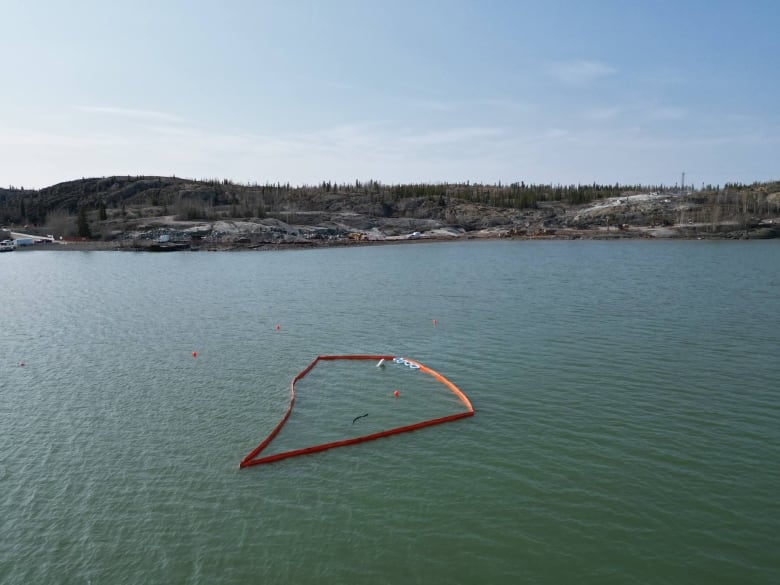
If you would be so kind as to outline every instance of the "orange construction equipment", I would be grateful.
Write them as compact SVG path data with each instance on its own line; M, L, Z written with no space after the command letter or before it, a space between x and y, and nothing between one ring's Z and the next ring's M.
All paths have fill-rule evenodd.
M323 355L316 358L302 371L293 378L290 388L290 399L288 407L281 420L265 439L240 462L240 468L269 463L301 455L319 452L334 448L360 443L419 429L472 416L474 412L472 404L463 392L446 378L437 372L418 362L407 358L400 358L403 362L428 374L443 384L459 398L467 410L447 416L431 419L370 434L283 452L263 457L257 457L271 442L275 438L290 416L295 402L295 384L307 374L319 361L338 360L395 360L394 356L380 355Z

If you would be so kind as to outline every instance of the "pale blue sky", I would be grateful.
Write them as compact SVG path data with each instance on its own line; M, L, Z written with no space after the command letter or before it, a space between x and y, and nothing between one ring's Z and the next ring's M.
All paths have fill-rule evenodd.
M170 175L295 184L376 179L385 182L530 182L675 183L683 170L695 184L780 179L780 2L703 0L605 1L246 0L112 0L0 0L0 185L40 187L75 178L121 174Z

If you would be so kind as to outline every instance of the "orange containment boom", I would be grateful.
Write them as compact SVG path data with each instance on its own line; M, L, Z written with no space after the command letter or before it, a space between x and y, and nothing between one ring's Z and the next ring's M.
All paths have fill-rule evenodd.
M414 360L383 355L324 355L316 358L302 371L293 378L290 388L290 400L286 411L281 420L265 439L240 462L240 468L269 463L297 456L360 443L415 430L472 416L474 412L473 406L465 394L453 383L437 372ZM257 457L271 442L275 438L290 416L295 402L295 383L301 379L320 361L345 360L384 360L389 361L395 359L400 361L430 375L443 384L458 397L467 409L466 411L442 417L431 419L370 434L283 452L263 457Z

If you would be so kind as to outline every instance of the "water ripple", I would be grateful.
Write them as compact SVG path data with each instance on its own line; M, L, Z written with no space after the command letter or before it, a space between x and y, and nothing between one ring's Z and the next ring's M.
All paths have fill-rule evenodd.
M777 392L780 300L773 285L777 253L774 243L725 246L691 243L490 242L260 254L184 255L30 253L9 256L0 315L7 336L0 368L0 508L4 538L0 547L0 582L14 584L43 582L106 583L321 582L372 583L777 582L776 529L780 522L780 402ZM277 422L286 408L290 379L318 354L369 352L412 356L446 375L469 395L477 411L472 418L383 440L239 472L236 464ZM340 434L339 420L352 421L356 391L371 404L371 422L451 405L417 400L436 396L407 377L400 402L367 391L370 379L318 373L304 389L294 422L298 429L275 446Z

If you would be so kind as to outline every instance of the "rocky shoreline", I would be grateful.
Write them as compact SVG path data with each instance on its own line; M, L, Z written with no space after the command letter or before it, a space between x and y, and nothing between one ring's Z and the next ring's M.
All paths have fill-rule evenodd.
M660 230L609 231L605 230L559 230L554 233L527 235L510 234L506 231L489 231L467 232L460 235L448 236L437 234L423 234L414 238L393 238L354 240L342 238L315 240L293 238L275 241L247 241L240 236L236 238L227 237L218 241L200 242L178 241L172 246L161 245L157 240L145 238L132 238L109 241L80 239L73 239L41 244L17 249L25 251L39 250L60 251L107 251L150 252L197 251L208 252L293 250L363 246L413 245L460 241L513 240L521 241L588 240L592 241L683 240L737 240L772 239L780 237L777 229L767 229L763 228L714 233L704 228L689 227L685 230L659 232Z
M36 243L23 249L110 250L164 252L189 250L210 251L274 250L495 239L540 240L736 239L768 239L780 237L780 185L776 183L727 190L626 192L619 196L599 198L582 204L573 204L562 201L537 201L519 208L432 197L410 197L391 208L345 195L329 194L329 199L286 200L282 210L265 211L257 217L235 218L235 209L224 209L210 219L188 219L181 214L171 214L165 205L122 205L104 212L105 218L91 220L94 238L57 237L57 225L25 228ZM55 243L41 243L45 234L54 234Z

